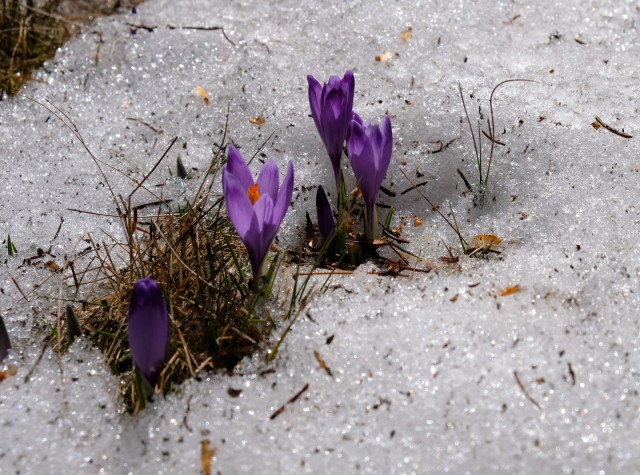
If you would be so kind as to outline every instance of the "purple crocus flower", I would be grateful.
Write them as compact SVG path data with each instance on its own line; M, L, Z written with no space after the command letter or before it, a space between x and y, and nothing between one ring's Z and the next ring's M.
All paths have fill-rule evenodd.
M128 312L128 340L134 364L152 386L156 384L164 364L168 337L168 315L166 303L159 286L151 277L144 277L136 282L130 297Z
M342 80L337 76L331 76L328 82L322 85L311 75L307 76L309 87L308 93L310 106L313 119L332 163L336 184L336 192L340 193L340 164L344 142L352 115L354 92L354 77L352 71L346 71Z
M246 247L252 267L255 288L257 288L262 264L285 215L292 197L294 173L292 161L288 163L287 172L280 188L279 185L279 172L276 163L272 160L268 160L263 166L258 178L255 182L245 160L232 144L228 152L228 160L222 175L223 190L228 214L231 221Z
M385 116L382 127L365 122L354 112L350 126L347 141L347 149L352 168L362 194L366 209L367 215L365 234L369 239L374 239L377 222L375 204L379 190L390 163L392 151L392 136L391 123L389 117Z
M12 347L11 346L10 340L5 326L2 318L0 315L0 364L5 359L8 354L8 350Z
M335 227L335 223L331 207L322 186L320 185L317 190L316 199L316 207L319 231L322 236L325 240L328 239Z

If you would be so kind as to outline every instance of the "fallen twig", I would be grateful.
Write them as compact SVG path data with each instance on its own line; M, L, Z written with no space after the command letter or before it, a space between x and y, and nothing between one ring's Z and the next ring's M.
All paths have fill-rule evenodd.
M615 134L624 138L628 138L629 139L634 137L624 132L618 130L612 127L605 123L597 116L595 116L595 120L603 127L607 130Z
M524 395L538 410L543 411L542 407L539 404L528 392L520 379L518 374L516 370L513 373L517 384L523 393Z
M279 416L285 410L286 406L295 402L304 392L308 390L310 384L306 383L303 388L299 391L290 399L284 404L278 408L275 412L272 413L269 419L272 420Z

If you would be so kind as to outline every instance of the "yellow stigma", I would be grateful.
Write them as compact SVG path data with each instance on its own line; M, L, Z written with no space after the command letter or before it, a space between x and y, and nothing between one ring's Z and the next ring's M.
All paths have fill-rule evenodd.
M258 185L259 184L255 183L248 188L247 192L247 196L248 196L250 200L252 205L256 203L260 197L260 195L258 191Z

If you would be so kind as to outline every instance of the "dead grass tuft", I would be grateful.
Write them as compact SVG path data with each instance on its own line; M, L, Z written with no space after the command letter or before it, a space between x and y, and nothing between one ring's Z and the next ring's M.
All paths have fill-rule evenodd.
M31 74L46 61L54 56L57 49L74 34L80 31L81 24L95 17L114 13L117 8L139 4L142 0L113 1L85 0L2 0L0 7L0 100L4 94L15 95L24 83L35 78Z

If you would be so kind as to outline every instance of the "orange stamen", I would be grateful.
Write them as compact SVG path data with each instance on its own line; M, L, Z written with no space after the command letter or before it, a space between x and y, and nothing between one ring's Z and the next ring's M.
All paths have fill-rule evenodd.
M250 200L252 205L256 203L260 197L260 195L258 191L258 185L259 184L255 183L248 188L247 192L247 196L248 196Z

